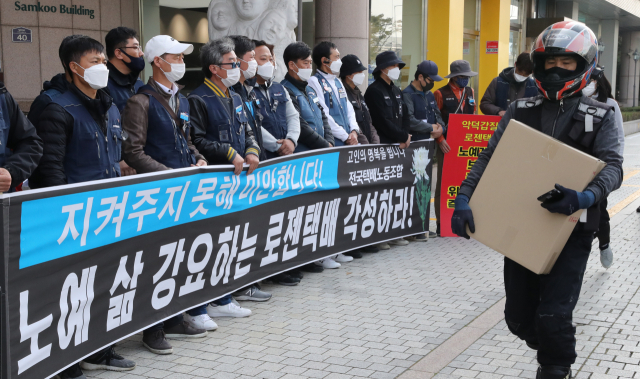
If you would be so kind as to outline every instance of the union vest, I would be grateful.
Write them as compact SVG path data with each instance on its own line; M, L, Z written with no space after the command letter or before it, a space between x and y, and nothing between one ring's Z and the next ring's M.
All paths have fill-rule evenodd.
M603 119L608 111L613 109L612 106L599 102L585 96L583 96L580 101L573 116L573 126L563 129L563 133L557 136L558 140L587 154L594 156L593 150L593 146L598 130L601 128ZM543 97L541 94L535 97L517 100L513 119L520 121L541 132L541 121ZM600 217L600 204L596 203L587 210L587 218L586 223L579 222L575 229L584 232L594 232L598 230ZM586 129L585 122L587 115L591 115L593 121L592 131Z
M196 159L189 147L186 138L190 134L189 111L189 104L187 99L182 94L178 94L180 100L179 109L177 113L181 120L181 125L174 125L173 119L164 107L154 97L144 93L143 90L148 90L156 92L150 85L144 85L138 89L138 94L145 94L149 99L147 138L144 152L153 159L167 167L174 169L188 167L192 164L196 164Z
M260 153L259 157L260 161L267 159L263 144L262 131L262 121L263 117L259 110L260 106L260 101L256 98L255 91L248 92L243 83L237 83L239 84L233 87L235 92L240 95L245 104L249 124L253 131L254 136L260 148Z
M204 82L192 92L189 96L198 96L206 103L208 118L206 128L206 139L213 141L230 144L243 159L245 155L245 131L248 126L248 120L246 115L241 97L230 88L229 91L230 99L222 99L215 94ZM228 101L232 101L233 105L233 114L230 109Z
M318 105L318 99L315 91L308 84L305 89L306 95L292 83L285 79L280 83L285 87L293 92L297 99L300 109L300 115L314 131L324 138L324 128L321 111ZM299 142L294 152L301 152L311 150L307 146Z
M120 177L120 169L122 134L120 119L120 114L116 106L112 104L106 115L106 135L77 96L70 90L52 100L73 117L74 123L71 139L67 141L66 152L63 163L68 184L116 177Z
M509 93L510 83L502 78L503 77L498 76L496 90L495 94L496 98L495 105L505 111L513 100L518 100L516 99L509 99ZM527 78L524 83L525 87L525 91L524 98L534 97L538 95L538 89L535 82L532 78Z
M473 114L475 101L473 98L473 90L469 87L465 87L462 99L457 99L449 85L447 85L439 89L442 95L443 102L442 117L444 122L448 125L449 118L449 114Z
M260 102L259 112L263 116L262 123L262 127L268 131L277 140L286 139L287 134L286 103L288 101L286 97L286 89L279 83L273 82L268 89L269 99L263 94L261 90L257 86L253 91L256 95L257 100ZM277 154L266 151L267 158L277 157Z
M413 103L414 117L419 120L425 120L430 124L434 124L437 122L436 117L436 110L437 106L434 95L431 91L425 92L416 90L412 85L408 85L403 91L403 93L410 94ZM431 138L430 134L416 134L412 136L412 140L423 140Z
M0 166L4 166L7 159L9 157L12 155L11 149L7 148L9 132L10 134L11 123L9 110L6 103L5 92L0 93L0 142L3 146L0 146Z
M339 95L337 99L328 80L319 73L313 75L317 78L320 85L323 90L323 94L326 106L329 108L329 114L337 124L341 126L349 135L350 132L350 127L348 115L347 93L339 79L334 79L334 83L338 91ZM343 146L344 142L337 138L335 138L335 146Z
M109 78L107 86L114 103L122 114L127 102L130 97L137 93L138 89L145 84L138 78L132 88L118 85L115 81Z

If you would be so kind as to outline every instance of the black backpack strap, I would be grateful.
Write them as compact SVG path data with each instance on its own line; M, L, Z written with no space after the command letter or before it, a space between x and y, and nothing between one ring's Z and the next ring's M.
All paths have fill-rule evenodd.
M516 101L514 119L523 123L541 132L541 119L543 96L539 95L534 97L520 99Z
M613 106L605 104L585 96L580 99L576 112L573 114L574 124L568 134L569 138L585 148L591 148L598 131L602 127L602 122L608 111L613 110Z

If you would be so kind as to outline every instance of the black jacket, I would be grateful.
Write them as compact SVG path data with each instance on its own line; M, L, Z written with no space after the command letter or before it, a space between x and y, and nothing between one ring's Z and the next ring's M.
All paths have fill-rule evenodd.
M309 126L306 120L300 115L300 135L298 139L298 143L302 143L311 150L323 148L328 148L335 145L334 138L327 118L323 111L322 107L318 107L321 113L323 122L324 138L317 133L314 129ZM308 98L306 91L307 83L295 79L287 73L284 78L292 83L297 88ZM289 93L292 102L296 110L300 113L300 106L297 98L292 91L285 87Z
M364 96L366 104L369 109L373 126L377 130L381 143L405 143L409 137L410 125L409 113L404 103L401 90L392 82L388 84L379 76L367 89Z
M41 115L45 108L53 101L50 96L49 96L43 92L53 90L58 91L57 95L62 94L67 91L69 84L64 73L56 74L50 81L45 81L43 84L43 89L40 93L40 95L36 97L31 106L27 116L30 122L37 128Z
M350 85L346 84L344 86L349 100L352 104L356 116L356 120L362 132L370 144L380 144L380 138L376 130L371 121L371 117L362 93L356 85L353 89Z
M0 82L0 94L4 94L6 105L9 115L10 124L6 148L12 149L12 154L7 158L3 167L11 174L12 179L11 188L21 184L24 180L28 179L37 166L41 158L43 149L41 139L37 134L36 130L32 124L20 109L15 101L2 82Z
M39 165L29 180L30 188L40 188L68 184L64 169L64 163L67 147L67 141L72 137L74 126L74 118L57 103L50 103L43 111L36 129L44 144L43 154ZM98 90L96 99L89 98L73 84L69 83L68 91L73 91L78 97L105 134L107 126L105 116L112 104L112 98L103 90Z
M262 135L262 116L256 108L256 96L253 90L253 86L255 83L255 78L246 81L244 83L238 82L232 88L236 93L240 95L244 104L245 111L249 120L249 123L252 129L255 140L259 147L260 151L259 160L263 161L267 160L266 154L266 150L264 149ZM247 105L247 103L252 103L254 110L253 114ZM251 88L250 93L248 88Z

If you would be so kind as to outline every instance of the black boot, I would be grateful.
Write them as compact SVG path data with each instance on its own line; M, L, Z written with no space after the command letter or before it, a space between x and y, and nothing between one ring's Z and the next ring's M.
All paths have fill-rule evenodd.
M554 366L549 365L547 366L539 366L536 377L536 379L570 379L572 374L570 367Z

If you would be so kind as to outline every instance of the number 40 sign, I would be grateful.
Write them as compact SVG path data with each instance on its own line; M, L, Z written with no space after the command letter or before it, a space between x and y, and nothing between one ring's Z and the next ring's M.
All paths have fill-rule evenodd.
M17 27L19 28L13 28L12 31L12 42L19 43L31 43L32 41L32 30L27 28L21 27Z

